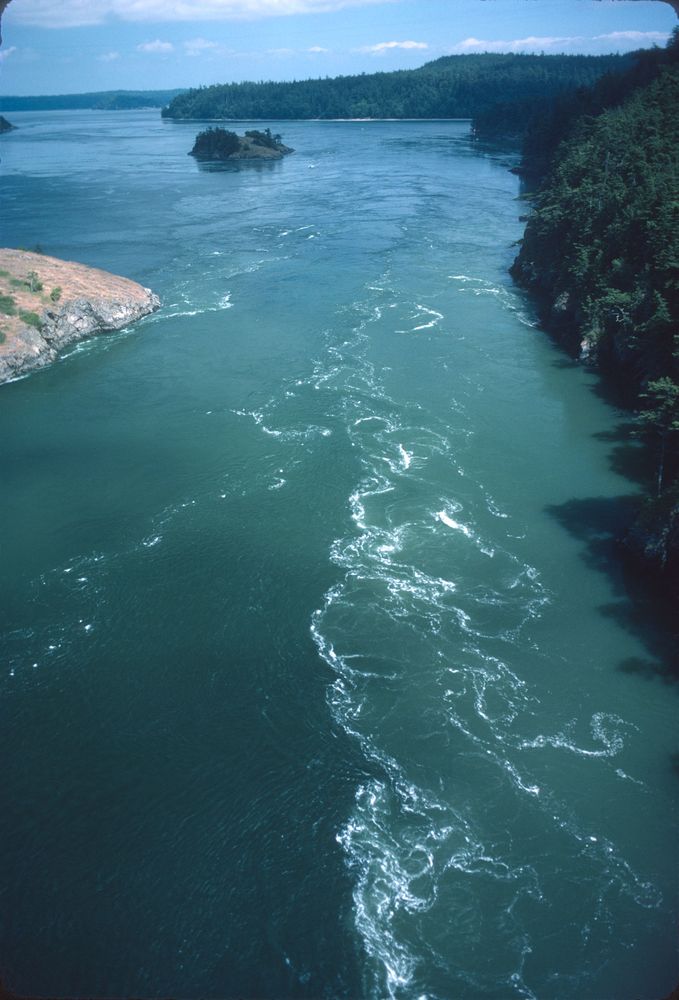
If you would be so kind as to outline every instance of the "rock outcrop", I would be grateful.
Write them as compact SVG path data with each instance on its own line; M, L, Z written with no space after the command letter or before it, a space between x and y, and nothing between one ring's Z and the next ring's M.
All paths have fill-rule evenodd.
M102 332L121 329L157 309L161 303L154 293L133 281L97 269L36 253L11 249L0 249L0 383L13 379L31 370L45 366L55 359L59 351L70 343Z

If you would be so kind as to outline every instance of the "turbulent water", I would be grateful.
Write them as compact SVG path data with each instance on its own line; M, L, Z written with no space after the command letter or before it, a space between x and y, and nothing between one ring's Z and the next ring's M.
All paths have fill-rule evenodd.
M594 377L574 367L548 343L506 272L522 229L518 184L501 155L474 146L466 123L284 123L277 127L297 153L281 162L205 171L188 156L197 127L160 121L155 112L16 114L17 131L2 139L2 241L107 268L150 285L162 298L163 310L131 329L81 344L53 367L0 389L0 459L3 479L1 732L0 975L17 993L79 996L498 998L658 999L676 984L676 688L665 674L662 631L632 609L609 549L634 464L619 442L622 416L599 399Z

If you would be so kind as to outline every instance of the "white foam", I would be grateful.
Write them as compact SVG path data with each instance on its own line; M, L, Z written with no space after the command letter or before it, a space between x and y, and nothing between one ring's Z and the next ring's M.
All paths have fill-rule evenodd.
M618 777L624 780L629 781L643 788L646 787L645 783L639 779L635 778L628 774L624 771L618 767L615 772Z
M469 538L473 538L473 533L469 527L457 521L453 518L444 510L437 512L435 516L443 523L449 527L460 532Z
M400 442L398 446L401 457L401 459L404 470L406 470L410 467L413 457L413 453L407 451Z
M620 730L626 724L619 717L610 715L606 713L595 713L590 722L590 728L593 740L604 745L599 749L592 749L578 745L569 733L576 725L576 720L572 720L563 732L552 735L545 735L541 734L531 739L524 739L518 745L520 749L542 749L546 747L563 750L585 758L611 758L617 756L622 750L624 746L624 740Z
M191 317L232 308L234 304L230 301L232 293L228 292L219 299L217 305L211 306L195 306L188 308L182 308L167 312L163 311L150 318L147 322L153 322L163 319L172 318Z
M358 784L354 805L337 835L353 879L354 921L370 958L366 996L417 997L426 987L417 977L427 959L419 919L436 908L442 875L449 870L518 884L539 896L536 871L527 864L513 868L505 856L493 857L469 822L457 812L442 770L433 777L425 764L407 776L399 759L398 724L407 711L420 712L424 727L418 738L445 748L464 748L502 775L504 793L541 812L552 795L528 769L512 727L531 714L533 702L524 682L492 650L516 651L516 634L546 599L536 572L499 541L492 546L477 533L475 514L484 525L491 517L508 518L481 484L458 464L474 432L463 404L453 402L454 421L434 420L423 405L390 399L380 370L371 360L370 325L383 320L393 294L386 276L344 311L354 325L349 333L328 341L326 353L314 363L312 375L297 380L300 398L314 389L327 394L319 400L343 424L361 470L347 499L350 527L330 545L330 559L343 573L312 617L309 630L319 655L332 673L326 697L334 721L358 744L375 777ZM505 971L514 995L531 996L522 982L522 962L517 945L516 958ZM444 320L444 313L418 304L417 329L429 329ZM459 488L459 502L441 492L440 466ZM458 274L454 279L476 287L481 280ZM261 411L272 423L272 403ZM274 426L286 425L278 409Z
M488 511L495 517L501 519L506 519L510 516L501 510L495 502L490 496L486 495L486 503Z
M198 309L186 310L181 310L173 312L164 313L162 318L192 317L198 315L204 311L204 310L196 308Z
M414 327L412 331L418 331L432 328L437 325L444 318L444 314L423 305L417 303L417 308L420 313L413 318L418 319L424 316L428 316L432 317L429 321Z

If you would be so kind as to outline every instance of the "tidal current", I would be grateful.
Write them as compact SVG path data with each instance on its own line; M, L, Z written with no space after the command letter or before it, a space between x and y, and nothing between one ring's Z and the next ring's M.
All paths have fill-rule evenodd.
M676 686L667 670L664 630L632 602L610 546L627 495L637 493L634 454L619 431L626 417L600 399L595 376L570 364L537 327L533 310L507 275L526 210L508 156L476 146L464 122L270 123L297 152L281 162L214 170L187 157L199 126L161 121L157 112L37 112L13 115L19 130L2 140L2 244L43 250L132 277L160 294L163 309L130 329L81 343L48 369L0 388L3 518L1 560L0 978L22 995L310 998L658 1000L677 983Z

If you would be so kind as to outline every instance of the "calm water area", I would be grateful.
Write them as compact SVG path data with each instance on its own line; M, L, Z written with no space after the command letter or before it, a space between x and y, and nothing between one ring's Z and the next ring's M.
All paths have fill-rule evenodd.
M526 209L507 154L477 147L465 122L269 123L297 153L279 162L206 170L187 155L199 127L144 112L15 113L19 130L2 138L0 242L91 264L134 278L160 294L162 310L132 328L79 344L50 368L0 388L2 504L0 682L0 976L19 994L77 997L312 998L658 1000L677 984L677 686L666 676L665 633L632 605L608 543L621 518L621 498L639 491L619 439L625 416L602 400L594 375L572 365L537 327L531 306L507 275Z

